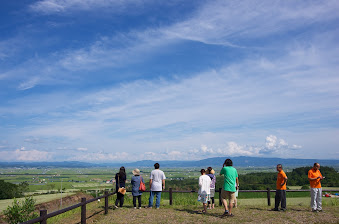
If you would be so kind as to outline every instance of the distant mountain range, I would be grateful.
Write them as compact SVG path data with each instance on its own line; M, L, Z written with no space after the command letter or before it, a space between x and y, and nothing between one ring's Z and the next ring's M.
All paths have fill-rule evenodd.
M160 161L145 160L134 162L125 162L103 163L92 163L75 161L53 162L0 162L0 168L11 167L35 167L39 168L46 167L54 167L77 168L104 167L118 167L122 166L134 168L139 167L153 167L154 163L159 162L161 167L206 167L210 166L215 167L221 167L227 157L215 157L196 161L176 161L178 160ZM292 159L272 158L252 157L241 156L237 157L228 157L232 159L234 167L270 167L275 166L280 163L284 166L293 167L312 166L314 162L318 162L323 166L339 167L339 160L330 160L308 159Z

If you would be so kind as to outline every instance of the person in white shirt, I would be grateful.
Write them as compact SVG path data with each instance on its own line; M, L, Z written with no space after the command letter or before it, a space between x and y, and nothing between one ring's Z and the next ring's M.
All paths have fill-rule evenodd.
M164 172L159 169L160 167L159 163L156 163L154 164L155 170L152 171L150 177L150 192L149 203L148 208L152 208L153 206L154 195L156 195L156 207L158 210L160 206L161 194L162 190L166 189L165 188L165 180L166 178Z
M203 204L203 208L202 212L205 213L207 212L207 203L210 199L210 189L211 179L210 177L206 175L206 173L205 169L201 169L201 175L199 178L199 186L198 197L198 201L202 202Z

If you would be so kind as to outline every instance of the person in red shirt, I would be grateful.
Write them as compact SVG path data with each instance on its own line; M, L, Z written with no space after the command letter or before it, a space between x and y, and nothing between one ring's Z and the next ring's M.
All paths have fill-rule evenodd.
M324 178L320 172L320 164L318 163L314 163L314 165L312 169L308 171L308 178L310 183L311 191L311 207L313 212L321 212L322 210L322 191L321 182Z
M279 211L279 205L281 202L281 210L284 211L286 210L286 183L288 178L287 177L285 173L282 169L282 165L280 164L278 164L276 168L278 172L277 177L276 187L275 204L275 208L272 210L277 211Z

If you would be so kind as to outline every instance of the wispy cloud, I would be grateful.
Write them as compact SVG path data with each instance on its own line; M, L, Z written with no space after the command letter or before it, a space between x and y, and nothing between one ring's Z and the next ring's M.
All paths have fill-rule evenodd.
M111 12L118 12L120 13L126 11L128 6L139 7L144 7L144 5L150 2L155 2L151 1L144 0L140 1L122 0L40 0L30 5L30 9L36 12L46 14L50 14L67 13L77 11L91 11L99 9L105 9L109 8Z
M329 21L338 17L336 12L339 8L339 4L335 1L328 1L324 4L299 2L286 2L282 4L278 1L268 4L264 2L246 1L247 2L218 1L212 4L206 4L184 20L170 25L142 30L138 29L124 33L117 34L113 36L102 36L93 43L78 49L64 49L54 53L44 59L36 60L22 64L22 69L18 68L12 71L4 72L1 76L8 77L20 76L22 80L17 89L25 90L33 87L38 84L46 85L67 82L67 80L80 79L72 73L79 71L93 71L105 68L120 68L137 62L144 61L149 57L183 40L197 41L202 43L224 45L235 47L263 47L259 45L255 46L249 40L264 38L290 30L298 29L304 26L311 26L317 23ZM76 9L93 10L97 7L105 7L109 5L129 4L128 2L116 1L75 1L45 0L34 3L31 8L39 11L44 9L48 12L57 12L61 10ZM271 45L272 49L284 52L280 47L291 46L286 43L279 43L279 46ZM338 35L337 31L331 35Z

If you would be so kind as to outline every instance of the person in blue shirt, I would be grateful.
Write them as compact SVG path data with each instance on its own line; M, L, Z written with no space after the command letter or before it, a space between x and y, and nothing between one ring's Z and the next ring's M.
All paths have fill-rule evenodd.
M133 201L134 209L136 209L136 199L138 199L138 208L141 209L141 201L142 191L139 190L140 185L140 181L142 181L144 184L144 180L143 178L140 174L140 170L138 169L134 169L132 172L134 176L133 175L131 181L132 187L132 191Z

